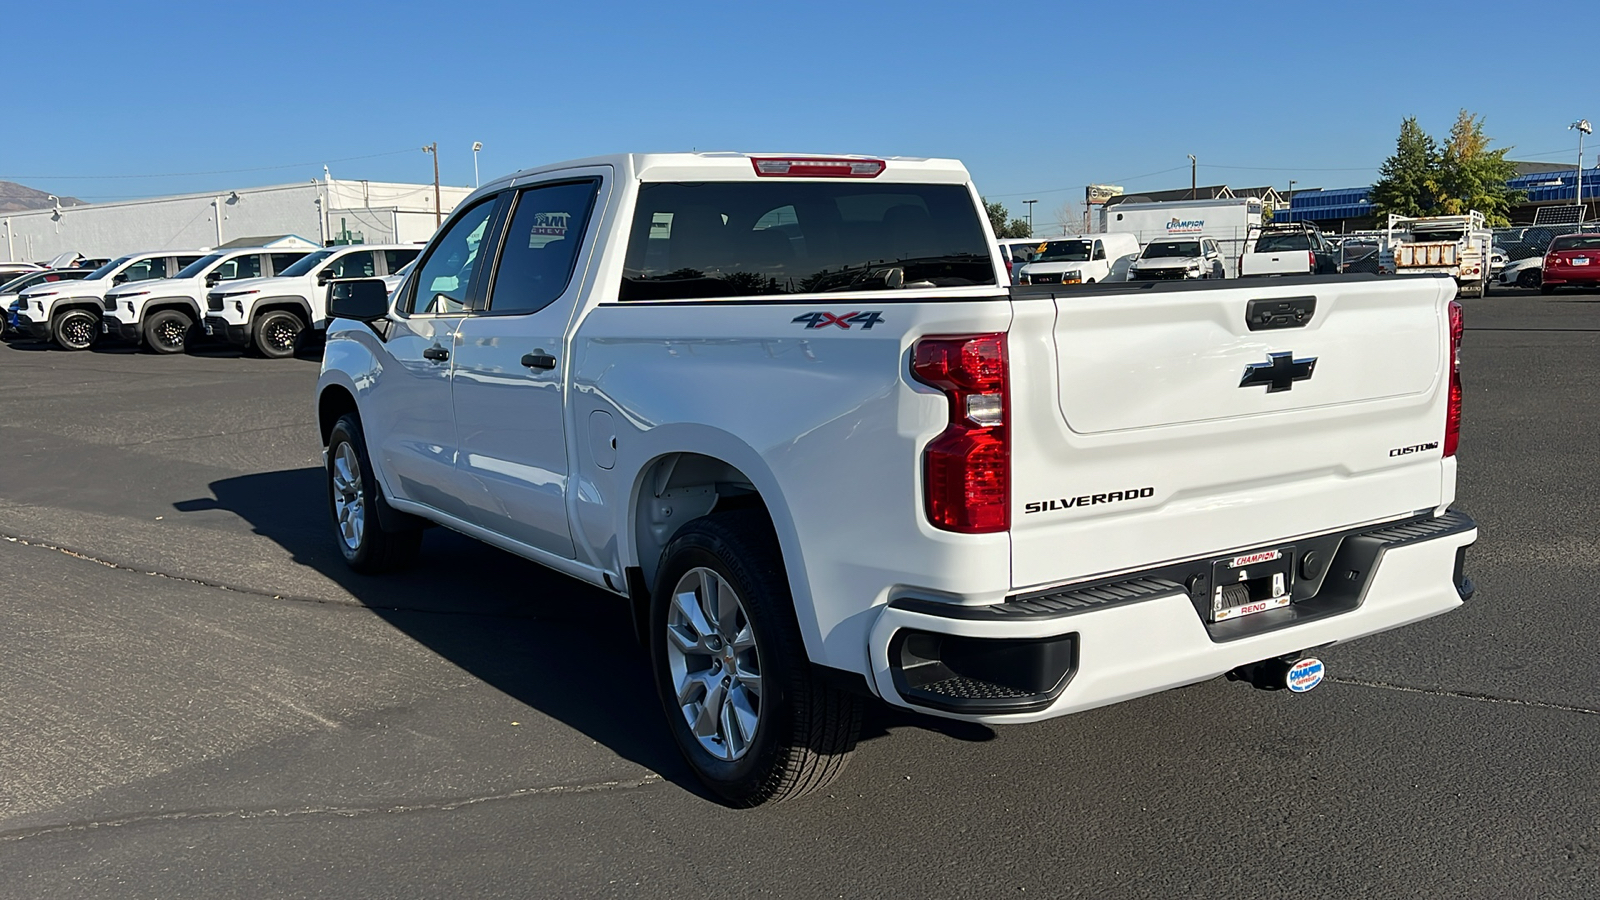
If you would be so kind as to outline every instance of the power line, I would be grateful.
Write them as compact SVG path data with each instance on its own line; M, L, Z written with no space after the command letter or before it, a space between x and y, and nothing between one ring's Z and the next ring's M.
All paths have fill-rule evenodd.
M1020 196L1024 194L1045 194L1061 192L1082 190L1084 185L1077 186L1043 190L1017 192L1002 194L985 194L986 197ZM1181 170L1189 166L1179 166L1174 168L1128 177L1111 179L1103 183L1117 183L1135 181Z
M161 178L242 173L297 168L399 155L415 152L413 147L405 149L365 155L290 164L234 169L171 173L94 175L0 175L0 179L11 180L25 179L32 180L84 180Z

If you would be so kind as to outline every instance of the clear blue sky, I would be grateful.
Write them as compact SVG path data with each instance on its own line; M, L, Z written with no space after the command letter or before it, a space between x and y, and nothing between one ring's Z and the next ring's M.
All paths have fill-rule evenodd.
M1187 153L1199 157L1201 183L1349 186L1369 183L1407 114L1442 136L1462 106L1487 117L1487 132L1519 159L1571 161L1577 142L1565 125L1579 117L1600 118L1600 100L1557 71L1559 42L1579 32L1552 24L1574 16L1575 4L1448 2L1029 3L849 2L434 2L262 4L11 0L6 9L6 120L0 176L61 195L106 199L281 183L318 177L325 162L337 177L421 182L432 178L423 144L437 140L445 183L472 183L471 142L482 141L483 178L537 164L612 151L691 149L781 150L956 157L966 161L982 191L1016 210L1034 196L1042 223L1091 181L1148 190L1188 185ZM51 125L30 131L21 110L34 110Z

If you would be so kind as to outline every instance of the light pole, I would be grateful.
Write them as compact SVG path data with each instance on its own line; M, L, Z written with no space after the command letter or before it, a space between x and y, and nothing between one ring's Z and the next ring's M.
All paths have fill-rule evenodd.
M1576 198L1580 209L1579 224L1583 221L1586 208L1582 194L1583 140L1584 136L1592 133L1592 127L1588 119L1581 119L1569 125L1569 130L1577 130L1579 134L1579 145L1576 189Z
M1197 160L1195 155L1189 154L1187 157L1191 163L1191 193L1189 199L1192 201L1196 199L1197 189Z
M1033 206L1038 202L1037 198L1023 201L1028 206L1027 217L1029 228L1029 236L1032 237L1033 225Z
M442 209L440 195L440 186L437 151L437 141L423 147L421 151L433 154L436 219L436 230L442 223Z
M1297 183L1297 180L1293 179L1289 179L1288 184L1288 191L1285 196L1286 210L1292 208L1292 196L1294 187Z
M478 163L478 154L482 147L482 143L475 141L472 146L474 165L474 177L475 187L480 187Z

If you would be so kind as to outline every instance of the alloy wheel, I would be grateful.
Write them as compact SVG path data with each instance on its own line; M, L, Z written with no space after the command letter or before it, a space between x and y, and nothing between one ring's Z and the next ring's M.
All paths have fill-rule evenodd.
M738 594L725 578L707 567L695 567L684 574L675 587L668 613L666 633L667 660L679 708L701 748L718 760L731 761L742 758L754 743L760 720L763 684L759 654L750 620Z
M337 448L331 460L331 472L335 517L341 540L349 551L354 552L360 549L364 532L365 514L360 464L353 446L348 442L341 442Z

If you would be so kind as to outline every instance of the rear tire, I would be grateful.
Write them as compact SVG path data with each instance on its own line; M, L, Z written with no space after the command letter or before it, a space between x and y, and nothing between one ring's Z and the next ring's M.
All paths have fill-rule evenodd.
M686 524L665 548L652 599L649 646L658 691L674 740L699 779L726 804L743 807L793 799L825 788L844 770L860 730L861 699L823 683L812 670L799 629L776 535L763 510L747 509L714 514Z
M77 351L88 350L99 336L99 317L90 311L82 309L71 309L56 315L52 322L51 334L55 343L63 349Z
M379 574L400 569L412 562L419 551L422 534L420 527L386 528L383 520L405 520L404 516L388 508L371 467L359 418L355 413L347 413L339 419L330 432L327 450L326 478L336 543L350 568L364 574Z
M152 351L162 354L176 354L184 352L194 328L194 320L186 313L179 310L168 309L158 311L147 318L143 331L143 336L146 344Z
M305 327L304 321L295 313L285 310L273 310L259 316L252 329L252 341L256 350L267 358L292 358L299 346Z

